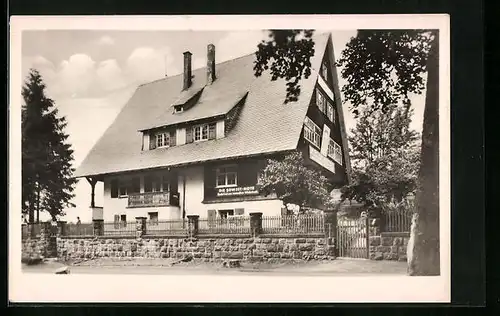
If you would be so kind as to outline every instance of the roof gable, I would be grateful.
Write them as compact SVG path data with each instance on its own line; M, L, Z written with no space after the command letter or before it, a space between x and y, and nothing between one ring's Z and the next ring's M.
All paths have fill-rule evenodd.
M300 81L301 93L297 101L284 103L286 92L285 80L281 79L272 82L268 71L255 78L253 68L255 58L254 54L248 55L225 62L216 65L216 80L210 85L205 86L206 80L206 68L193 70L194 79L190 90L203 89L199 101L189 111L173 114L170 106L180 98L183 81L183 74L158 80L139 87L89 153L75 173L76 177L95 175L169 166L174 166L198 162L247 156L291 150L297 147L306 113L310 102L327 42L330 38L329 34L314 35L315 45L315 53L311 60L311 76ZM245 103L241 110L238 122L225 138L141 152L142 142L142 135L139 130L157 125L170 125L205 118L224 115L234 107L246 95Z

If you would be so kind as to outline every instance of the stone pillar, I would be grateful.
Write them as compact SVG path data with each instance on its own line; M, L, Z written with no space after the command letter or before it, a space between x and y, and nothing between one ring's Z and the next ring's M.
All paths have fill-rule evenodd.
M43 222L41 224L40 242L41 246L41 251L44 257L57 257L57 238L55 232L53 232L53 225L51 221Z
M104 221L101 219L93 219L93 232L94 236L103 236L104 234Z
M249 213L250 217L250 224L251 232L253 237L256 237L260 235L262 231L262 213L260 212Z
M65 221L58 221L57 223L58 228L57 235L58 237L65 236L66 234L66 226L67 222Z
M146 233L146 217L136 217L136 238L142 238Z
M198 234L199 220L199 215L187 215L188 221L188 229L189 235L190 237L194 237Z

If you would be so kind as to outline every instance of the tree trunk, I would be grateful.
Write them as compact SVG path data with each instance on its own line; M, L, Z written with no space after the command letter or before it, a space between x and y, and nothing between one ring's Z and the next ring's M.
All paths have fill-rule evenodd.
M439 224L439 102L439 43L438 32L435 32L433 41L431 45L427 66L428 71L426 95L422 135L421 158L416 199L416 212L413 216L409 242L407 250L408 270L408 275L440 275Z

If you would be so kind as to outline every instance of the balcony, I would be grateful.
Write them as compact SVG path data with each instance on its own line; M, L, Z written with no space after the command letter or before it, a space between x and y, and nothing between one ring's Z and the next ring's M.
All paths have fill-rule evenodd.
M175 206L179 206L179 194L176 192L170 192L156 192L136 193L128 195L128 208L154 207Z

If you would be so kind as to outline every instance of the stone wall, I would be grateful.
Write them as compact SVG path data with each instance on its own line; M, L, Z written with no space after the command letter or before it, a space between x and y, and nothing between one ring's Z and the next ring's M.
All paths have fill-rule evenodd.
M334 259L334 246L325 237L309 238L270 238L261 237L251 238L246 237L214 238L193 238L189 239L179 238L145 238L141 239L129 238L111 238L101 237L99 238L58 238L58 256L64 259L99 258L105 257L142 258L182 258L190 255L194 258L206 261L216 261L222 259L239 259L251 261L271 261L280 259L321 260Z
M370 236L370 259L375 260L388 260L407 261L407 255L406 251L409 238L409 233L382 233L378 236Z
M46 241L39 238L30 238L22 240L22 257L25 258L33 258L37 257L44 256L46 249L47 245Z

